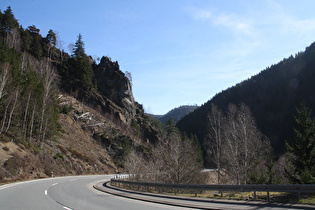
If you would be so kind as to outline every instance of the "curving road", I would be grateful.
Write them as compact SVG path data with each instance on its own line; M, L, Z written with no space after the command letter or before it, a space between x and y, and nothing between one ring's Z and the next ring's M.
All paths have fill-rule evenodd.
M104 210L133 209L143 210L148 209L152 210L171 209L175 210L183 208L145 202L119 197L98 191L92 188L94 184L103 180L108 180L113 176L109 175L96 176L82 176L64 177L52 178L16 183L0 186L0 210L46 210L52 210L96 210L100 209Z
M174 209L172 210L187 209L183 207L177 207L157 203L166 203L179 206L188 206L203 209L270 209L274 210L277 209L281 210L286 209L315 209L314 206L297 205L287 204L273 204L261 202L254 202L200 199L184 198L177 197L175 198L158 195L151 196L140 193L131 193L125 190L120 189L115 192L109 192L113 190L105 188L104 191L109 193L105 193L94 189L93 185L99 185L103 188L102 184L110 179L113 175L98 175L96 176L77 176L52 178L16 183L0 186L0 210L89 210L119 210L124 209L149 210ZM135 199L147 200L148 202L141 201ZM120 196L108 194L113 193ZM125 198L126 197L134 198L133 199Z

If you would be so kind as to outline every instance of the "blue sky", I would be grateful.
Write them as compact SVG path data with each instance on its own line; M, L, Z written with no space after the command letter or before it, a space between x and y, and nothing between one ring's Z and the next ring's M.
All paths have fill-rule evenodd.
M67 51L70 43L75 43L80 32L83 36L86 53L95 57L110 56L113 61L117 60L123 72L127 71L131 72L133 80L133 91L135 99L144 106L146 111L155 114L164 114L168 111L181 105L192 104L201 105L223 90L256 74L267 67L291 55L302 51L315 40L315 0L262 0L258 1L248 0L144 0L122 0L118 1L106 0L56 0L52 1L36 0L0 0L0 8L3 12L10 5L14 14L24 28L33 25L40 29L44 37L50 28L58 33L61 46Z

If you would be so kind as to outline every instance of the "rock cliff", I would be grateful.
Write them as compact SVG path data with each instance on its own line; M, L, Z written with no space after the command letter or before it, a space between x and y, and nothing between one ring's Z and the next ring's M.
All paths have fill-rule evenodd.
M142 107L136 103L133 96L131 84L129 80L126 76L119 68L118 62L113 62L107 57L102 57L101 61L94 69L94 74L97 88L101 95L105 97L121 108L122 113L121 120L127 122L131 122L132 118L138 113L143 112ZM111 112L114 110L106 110Z

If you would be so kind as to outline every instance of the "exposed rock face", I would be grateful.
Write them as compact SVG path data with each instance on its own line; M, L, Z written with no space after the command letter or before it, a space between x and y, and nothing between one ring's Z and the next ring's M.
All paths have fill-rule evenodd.
M128 116L126 120L133 118L136 114L138 108L133 96L131 84L129 80L124 73L120 70L117 62L113 62L107 57L102 57L100 64L96 67L94 73L97 85L98 91L104 96L113 102L125 111L127 116Z

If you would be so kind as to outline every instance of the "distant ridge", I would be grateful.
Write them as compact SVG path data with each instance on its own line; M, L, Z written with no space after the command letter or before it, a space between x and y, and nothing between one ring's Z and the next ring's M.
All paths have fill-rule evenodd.
M198 108L200 106L194 105L182 105L182 106L175 108L163 115L150 115L154 118L162 122L162 123L166 123L168 121L172 118L174 121L176 123L186 115Z

